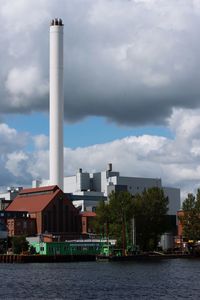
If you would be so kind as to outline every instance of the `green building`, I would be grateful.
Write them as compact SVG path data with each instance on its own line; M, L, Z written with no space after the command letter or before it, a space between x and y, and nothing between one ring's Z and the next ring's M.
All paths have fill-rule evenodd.
M45 255L93 255L104 254L105 248L105 242L95 242L89 241L91 242L81 241L72 241L68 242L32 242L30 243L30 247L34 248L34 250L36 254ZM110 244L109 248L111 249L112 247Z

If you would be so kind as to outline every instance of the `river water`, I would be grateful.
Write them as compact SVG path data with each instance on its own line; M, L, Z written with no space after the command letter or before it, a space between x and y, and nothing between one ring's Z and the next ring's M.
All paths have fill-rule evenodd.
M91 262L69 263L50 263L30 264L0 264L0 299L96 299L110 299L108 300L117 299L160 299L200 299L200 259L172 259L167 260L136 262Z

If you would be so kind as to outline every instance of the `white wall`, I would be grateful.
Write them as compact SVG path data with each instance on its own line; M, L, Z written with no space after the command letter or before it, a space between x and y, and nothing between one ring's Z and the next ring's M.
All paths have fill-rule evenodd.
M76 179L76 175L72 176L64 177L64 192L67 193L75 193L77 190Z
M90 178L89 173L85 173L79 172L76 175L72 176L64 177L64 192L67 193L75 193L81 191L85 191L90 190Z

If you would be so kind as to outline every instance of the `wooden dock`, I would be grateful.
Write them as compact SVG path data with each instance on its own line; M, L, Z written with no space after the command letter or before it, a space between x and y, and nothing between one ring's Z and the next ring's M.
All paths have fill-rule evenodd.
M3 255L1 253L0 258L0 263L41 263L70 262L74 262L91 261L95 261L96 259L96 255L57 255L53 256L43 255L13 255L15 254Z
M200 258L199 256L192 255L188 254L171 254L165 255L147 254L143 254L127 256L113 256L91 255L56 255L52 256L46 255L28 255L20 254L22 255L14 254L0 254L0 263L46 263L69 262L73 262L96 261L113 261L111 262L118 261L142 261L170 259L185 258Z

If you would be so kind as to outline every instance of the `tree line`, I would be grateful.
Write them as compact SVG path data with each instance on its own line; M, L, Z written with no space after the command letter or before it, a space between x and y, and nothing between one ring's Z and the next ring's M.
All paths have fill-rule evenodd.
M117 240L117 246L123 249L123 251L133 244L133 222L135 227L136 244L144 251L156 249L161 236L165 232L170 229L170 224L167 217L168 205L168 197L165 196L163 190L157 187L153 187L143 191L143 193L133 196L128 192L123 191L113 192L109 195L107 202L101 201L96 210L96 216L94 226L95 232L101 234L105 237L113 238Z
M194 244L198 241L200 240L200 189L198 189L196 195L192 194L194 193L189 193L186 198L183 202L182 207L182 213L179 217L179 220L183 228L182 236L185 241L190 241L194 243Z

